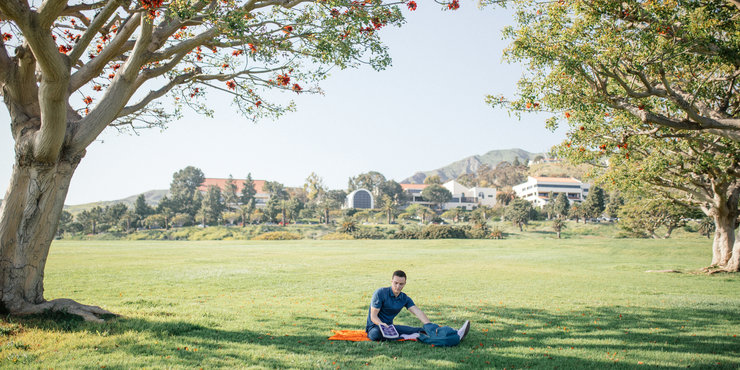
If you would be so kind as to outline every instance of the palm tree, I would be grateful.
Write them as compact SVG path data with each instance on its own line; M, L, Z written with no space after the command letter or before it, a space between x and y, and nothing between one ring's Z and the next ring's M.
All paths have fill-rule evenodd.
M396 203L389 195L385 194L381 199L382 199L383 205L381 209L386 212L387 216L387 223L391 225L393 213L395 211Z
M560 217L553 219L553 229L556 231L558 239L562 238L561 237L561 230L566 227L564 220Z
M509 187L510 188L505 188L498 192L496 195L497 202L498 202L506 206L514 199L516 198L516 193Z
M434 211L427 207L421 207L418 212L419 213L421 217L422 223L426 223L426 220L428 216L430 220L437 214Z

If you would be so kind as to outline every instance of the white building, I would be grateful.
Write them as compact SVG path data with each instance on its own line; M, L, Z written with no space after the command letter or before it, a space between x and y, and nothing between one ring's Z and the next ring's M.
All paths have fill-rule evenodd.
M453 180L441 185L451 192L452 196L451 201L440 205L446 210L456 208L471 210L483 205L493 207L496 203L496 188L478 187L468 188ZM409 197L409 204L421 204L429 206L434 204L425 200L421 196L423 189L430 185L422 184L400 184Z
M346 196L344 208L369 209L374 209L374 199L370 191L363 189L357 189Z
M590 188L590 184L584 183L574 178L536 177L528 177L528 182L513 186L514 191L518 197L530 201L536 206L543 206L552 200L549 197L551 192L553 195L553 201L561 193L565 193L571 203L583 201L586 197Z

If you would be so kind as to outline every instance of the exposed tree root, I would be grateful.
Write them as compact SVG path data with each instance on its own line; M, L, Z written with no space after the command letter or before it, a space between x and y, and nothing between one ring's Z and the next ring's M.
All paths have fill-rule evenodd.
M24 307L19 311L13 314L26 315L41 314L49 312L60 312L75 315L82 317L85 321L101 323L105 321L98 316L108 315L117 316L111 312L103 309L97 306L84 305L70 299L56 299L44 302L40 304L32 305L28 305Z
M682 271L669 269L670 270L648 270L645 272L654 273L682 273Z
M738 271L729 270L729 269L715 265L714 265L703 268L699 271L701 272L710 275L720 273L737 273Z

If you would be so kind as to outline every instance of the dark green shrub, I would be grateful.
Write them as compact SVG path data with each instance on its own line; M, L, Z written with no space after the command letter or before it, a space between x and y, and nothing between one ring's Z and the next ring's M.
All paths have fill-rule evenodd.
M351 220L346 220L342 222L341 226L337 229L337 232L348 233L353 233L358 229L357 227L357 223L353 220L349 219Z
M420 237L423 239L465 239L466 235L465 228L461 227L446 225L429 225L422 229Z
M356 239L386 239L386 234L379 230L373 228L369 228L363 227L364 228L359 228L350 234Z
M473 227L468 229L465 232L467 238L470 239L484 239L489 237L490 233L487 229L483 228L477 228Z
M491 230L490 234L490 238L495 239L502 239L504 238L504 234L503 233L498 227L495 227Z
M416 230L412 230L404 229L405 230L400 230L395 233L390 237L393 239L420 239L420 232Z
M331 233L323 235L320 240L354 240L354 238L351 234L334 232L336 233Z
M257 236L253 240L296 240L301 239L301 236L298 234L285 231L275 231L273 232L268 232Z

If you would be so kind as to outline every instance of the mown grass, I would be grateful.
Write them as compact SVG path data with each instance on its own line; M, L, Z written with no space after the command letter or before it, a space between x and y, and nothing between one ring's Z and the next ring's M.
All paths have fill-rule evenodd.
M640 366L667 368L740 368L740 278L736 275L690 274L710 261L710 241L689 235L677 240L608 239L600 237L556 240L550 234L524 233L505 240L413 240L160 242L156 241L55 241L46 268L46 298L64 297L102 306L121 315L102 324L85 323L69 316L5 318L0 325L0 367L18 365L45 368L213 368L217 367L316 368L544 368L632 368ZM400 268L409 274L406 291L434 322L457 327L465 320L472 320L471 334L456 348L434 348L418 343L328 342L332 329L363 329L372 290L387 285L392 271ZM405 311L396 322L414 325L419 322ZM680 269L687 274L648 273L646 270Z

